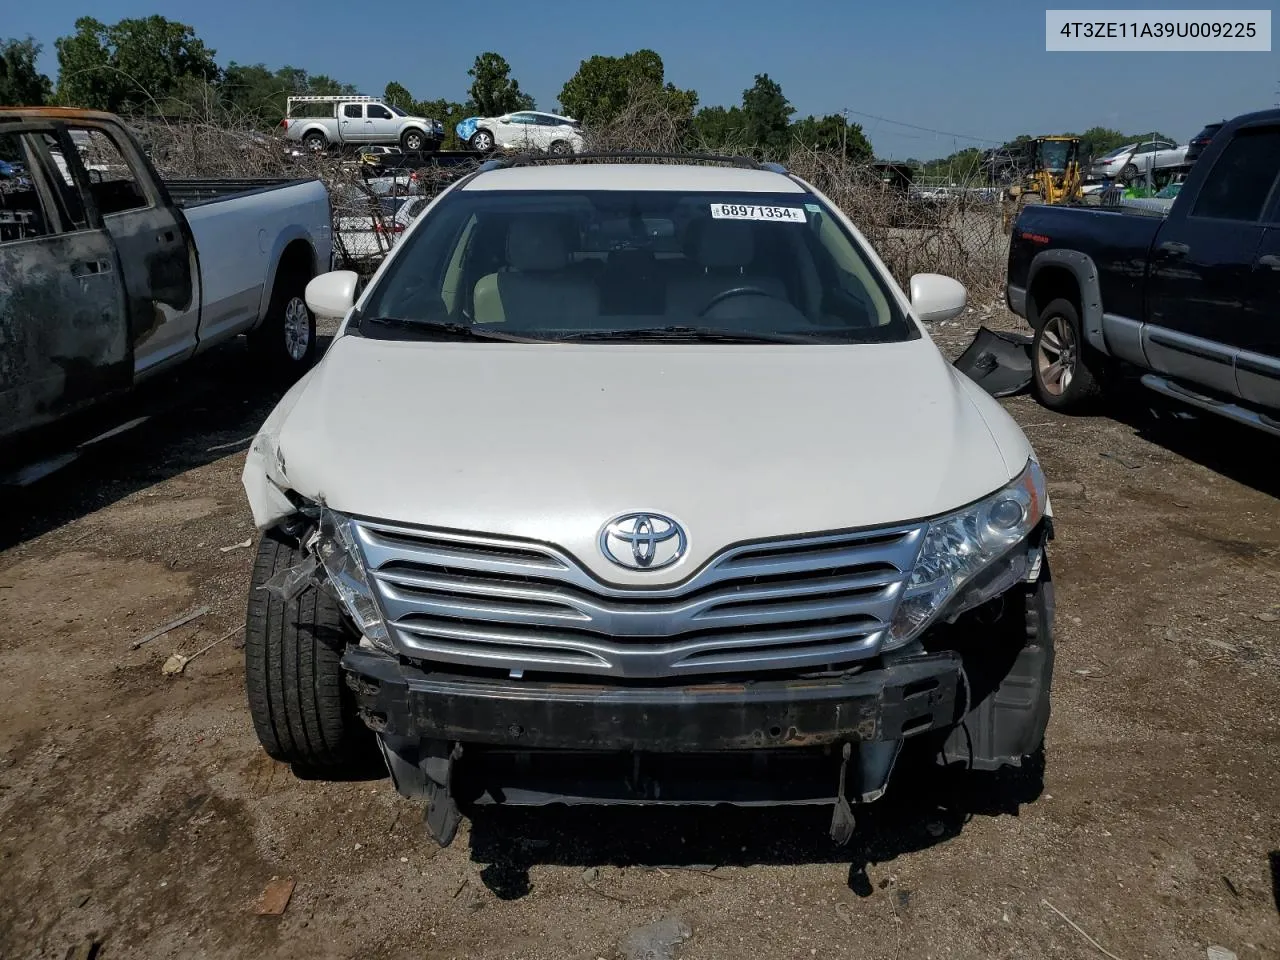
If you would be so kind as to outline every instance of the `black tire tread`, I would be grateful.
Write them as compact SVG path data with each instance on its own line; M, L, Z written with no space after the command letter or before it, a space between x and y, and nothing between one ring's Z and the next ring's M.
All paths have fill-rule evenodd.
M288 602L259 588L262 583L301 560L300 551L270 532L259 540L246 613L245 671L248 702L258 740L271 758L311 769L337 769L352 763L368 737L368 730L358 721L340 667L341 646L334 639L350 632L337 602L328 592L312 585Z
M274 282L266 316L259 327L249 333L247 337L250 349L261 364L283 376L298 376L313 364L317 353L315 318L311 317L311 334L309 352L302 361L295 360L288 355L283 343L284 311L286 305L293 295L303 295L310 277L295 270L288 269L282 264Z

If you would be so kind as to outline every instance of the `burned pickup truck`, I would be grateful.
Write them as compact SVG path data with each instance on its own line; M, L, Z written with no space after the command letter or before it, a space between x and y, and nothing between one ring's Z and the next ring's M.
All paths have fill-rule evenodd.
M0 177L0 445L29 444L34 433L128 391L141 381L237 335L244 333L265 365L294 377L308 368L315 354L314 319L302 296L308 281L331 263L331 213L326 188L316 180L162 181L128 129L115 116L72 109L0 109L0 157L10 172Z

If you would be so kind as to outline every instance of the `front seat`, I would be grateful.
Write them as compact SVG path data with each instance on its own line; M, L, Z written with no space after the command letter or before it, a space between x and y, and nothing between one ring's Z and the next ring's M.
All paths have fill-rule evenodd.
M788 297L785 285L775 277L751 272L755 254L754 224L748 221L704 218L690 224L691 235L689 245L698 269L695 274L673 279L668 295L667 316L697 317L718 294L739 287L754 287L785 301Z
M519 216L509 225L506 241L506 265L498 271L480 278L474 287L474 316L477 323L511 322L518 324L532 322L542 326L566 321L566 325L597 317L599 313L598 290L591 280L571 271L569 253L561 221L554 216Z

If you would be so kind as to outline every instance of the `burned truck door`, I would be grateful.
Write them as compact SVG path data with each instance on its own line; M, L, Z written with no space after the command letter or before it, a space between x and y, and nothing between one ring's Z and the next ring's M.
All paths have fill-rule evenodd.
M113 242L75 182L68 188L60 176L49 176L45 144L66 137L53 124L0 123L0 157L9 169L0 179L0 439L10 438L132 386L133 367L124 287Z
M196 348L199 322L198 265L194 241L186 220L170 199L153 167L130 135L118 123L87 118L69 122L67 126L80 160L87 170L89 191L119 254L125 281L136 377L189 357Z

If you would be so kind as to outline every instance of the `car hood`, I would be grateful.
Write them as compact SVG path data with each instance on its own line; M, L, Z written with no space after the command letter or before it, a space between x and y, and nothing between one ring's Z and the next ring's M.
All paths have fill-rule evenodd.
M386 521L533 539L562 546L605 580L654 584L679 579L729 544L746 540L902 522L944 513L995 491L1022 470L1031 448L1003 409L951 367L929 340L849 346L654 344L534 344L407 342L339 336L320 365L289 392L255 439L244 474L258 526L267 526L289 511L276 487L289 489L341 512ZM672 517L688 531L688 553L673 567L637 573L609 565L596 546L602 524L621 513L650 511Z

